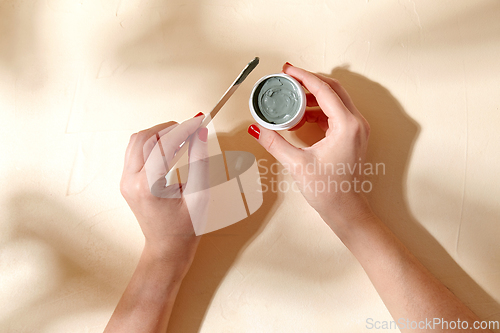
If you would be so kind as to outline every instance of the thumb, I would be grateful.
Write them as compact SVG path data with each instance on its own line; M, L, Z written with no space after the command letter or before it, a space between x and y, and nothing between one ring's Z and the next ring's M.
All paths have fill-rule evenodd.
M274 131L261 127L256 124L251 124L248 129L248 133L251 135L272 155L282 164L286 164L291 165L300 161L302 150L292 145L281 136L281 135Z

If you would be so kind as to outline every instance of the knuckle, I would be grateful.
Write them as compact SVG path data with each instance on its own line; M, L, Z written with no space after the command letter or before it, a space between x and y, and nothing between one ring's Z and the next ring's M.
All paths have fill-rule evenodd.
M273 136L267 140L266 143L266 150L271 151L273 150L275 142L275 137Z
M322 90L327 90L327 91L331 90L331 86L326 82L322 80L321 79L319 89Z
M150 189L147 181L140 181L136 179L131 180L123 178L120 182L120 192L127 201L132 200L134 201L142 199L150 195Z
M136 140L142 142L146 141L148 139L147 136L146 138L147 134L146 130L144 130L139 132L138 132L136 136Z
M332 85L339 87L341 86L341 84L339 80L334 78L331 78L330 81Z
M361 124L355 116L351 116L353 117L350 117L350 126L353 131L358 132L361 130L362 126Z
M367 136L369 136L370 132L371 132L371 128L370 124L366 121L365 122L365 128Z
M349 136L356 137L360 135L364 129L361 123L360 123L356 117L352 116L353 117L349 117L349 118L346 125L346 132L347 132Z
M129 186L128 188L128 183L123 177L122 180L120 182L120 192L124 198L128 198L130 195Z
M331 86L327 83L326 82L321 80L318 87L317 88L315 94L317 98L321 99L321 98L324 94L328 94L332 92L333 91Z

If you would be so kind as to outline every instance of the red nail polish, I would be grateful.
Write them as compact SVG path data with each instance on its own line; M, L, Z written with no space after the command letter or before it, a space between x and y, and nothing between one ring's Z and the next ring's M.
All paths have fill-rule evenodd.
M286 65L293 67L294 67L291 63L287 62L286 61Z
M254 138L259 139L260 135L260 128L253 124L248 127L248 133L254 137Z
M203 142L207 142L208 134L208 129L205 127L198 129L198 138Z
M200 112L193 117L193 118L200 117L198 116L203 116L204 115L203 112Z

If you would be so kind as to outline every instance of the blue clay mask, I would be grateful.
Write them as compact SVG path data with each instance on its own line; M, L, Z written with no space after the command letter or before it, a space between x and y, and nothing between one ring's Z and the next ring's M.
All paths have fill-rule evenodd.
M291 81L284 77L270 77L262 82L257 88L253 97L253 105L256 112L261 119L268 123L275 124L284 124L290 120L299 112L301 105L300 106L301 101L296 87Z

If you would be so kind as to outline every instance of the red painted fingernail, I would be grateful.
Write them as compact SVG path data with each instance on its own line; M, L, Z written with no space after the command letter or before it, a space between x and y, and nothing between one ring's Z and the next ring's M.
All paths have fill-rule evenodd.
M199 139L203 142L207 142L208 133L208 129L205 127L198 129L198 135Z
M193 118L200 117L198 116L203 116L204 115L203 112L200 112L193 117Z
M287 62L286 61L286 65L293 67L294 67L291 63Z
M248 133L254 137L254 138L259 139L260 135L260 128L253 124L248 127Z

